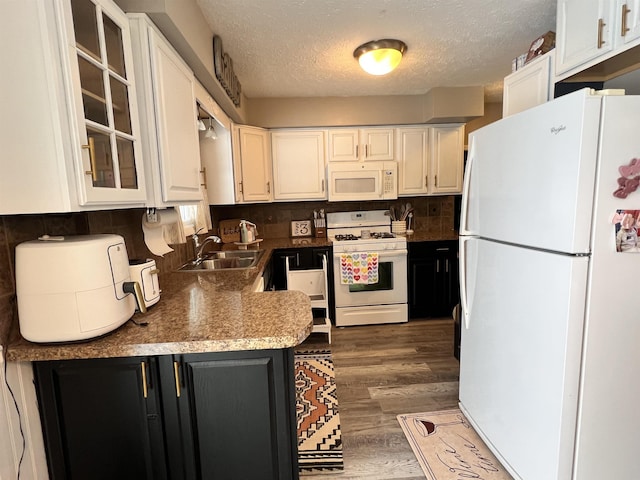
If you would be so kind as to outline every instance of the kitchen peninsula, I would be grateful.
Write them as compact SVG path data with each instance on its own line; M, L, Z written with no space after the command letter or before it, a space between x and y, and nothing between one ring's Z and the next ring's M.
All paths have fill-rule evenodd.
M297 459L293 349L310 334L312 326L310 302L306 295L296 291L256 292L264 269L270 260L272 249L268 249L254 269L220 272L173 272L160 275L162 295L159 303L112 333L88 342L59 345L38 345L25 341L15 332L7 348L8 361L33 361L50 476L54 478L122 478L124 471L126 478L298 478Z

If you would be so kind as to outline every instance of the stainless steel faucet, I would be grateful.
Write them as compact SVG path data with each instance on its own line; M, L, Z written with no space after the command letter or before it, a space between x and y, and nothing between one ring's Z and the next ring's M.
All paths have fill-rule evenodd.
M194 238L194 242L196 249L196 254L195 263L200 263L203 259L203 251L206 245L211 242L216 243L220 243L222 242L221 238L215 235L207 236L201 243L195 241Z

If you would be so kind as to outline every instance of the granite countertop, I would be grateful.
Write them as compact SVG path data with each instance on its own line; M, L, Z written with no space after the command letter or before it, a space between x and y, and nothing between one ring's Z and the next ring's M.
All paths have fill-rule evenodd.
M148 322L148 326L140 326L131 321L105 336L89 341L60 344L37 344L24 340L15 327L7 349L7 361L33 361L174 354L290 348L301 343L311 333L313 320L309 298L300 291L254 292L274 248L269 247L255 268L243 270L208 272L172 272L160 275L161 299L144 314L134 314L134 321Z
M171 272L161 274L159 279L162 295L158 304L151 306L146 314L135 314L135 322L147 322L148 326L140 326L130 321L113 332L97 339L82 342L59 344L37 344L24 340L15 327L7 347L7 361L34 361L214 352L288 348L298 345L312 332L312 317L309 299L304 293L293 291L254 292L274 249L330 246L331 242L324 238L303 238L281 238L264 240L258 247L266 251L255 268L243 270L199 272ZM407 237L408 242L446 240L457 240L457 232L452 231L450 236L425 232L417 232ZM236 249L235 245L225 245L223 249Z

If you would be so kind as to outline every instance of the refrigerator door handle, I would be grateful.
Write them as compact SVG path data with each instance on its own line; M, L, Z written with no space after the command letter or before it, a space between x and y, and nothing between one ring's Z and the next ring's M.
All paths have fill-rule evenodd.
M467 288L467 277L466 273L467 269L466 243L471 239L468 237L460 237L459 264L459 274L460 278L459 282L460 290L460 303L465 329L469 329L469 320Z
M474 162L475 152L473 140L471 136L471 144L469 147L468 159L464 176L463 190L461 207L461 211L459 233L461 235L467 235L470 233L467 227L467 221L469 201L469 197L472 171L472 167Z

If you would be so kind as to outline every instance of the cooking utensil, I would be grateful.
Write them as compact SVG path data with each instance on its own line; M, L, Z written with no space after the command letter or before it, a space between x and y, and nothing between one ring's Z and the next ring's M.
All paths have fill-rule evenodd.
M406 220L407 216L408 218L409 213L413 211L413 209L411 205L411 203L407 202L407 204L402 206L403 213L401 217L402 220Z

